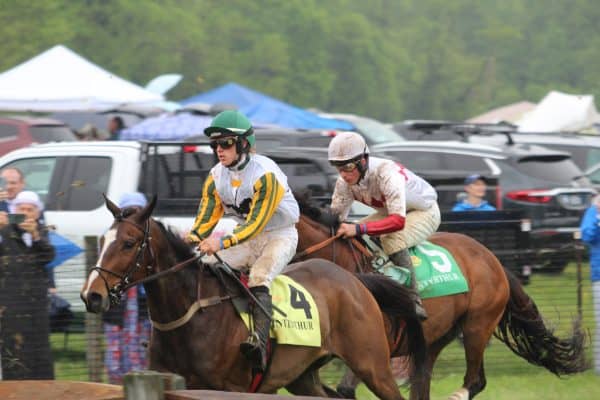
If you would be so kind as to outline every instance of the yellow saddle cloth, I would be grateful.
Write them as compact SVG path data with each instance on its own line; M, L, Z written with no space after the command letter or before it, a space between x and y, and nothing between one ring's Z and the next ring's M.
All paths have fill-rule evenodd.
M280 275L276 277L271 286L271 293L274 307L270 335L280 344L285 344L317 347L321 347L321 338L319 314L317 307L312 295L301 285L286 275ZM249 327L249 317L247 313L239 313L247 327Z

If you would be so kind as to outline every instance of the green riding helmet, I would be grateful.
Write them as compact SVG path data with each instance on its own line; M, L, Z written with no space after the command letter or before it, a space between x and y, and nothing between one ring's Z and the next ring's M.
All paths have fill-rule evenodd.
M255 138L252 126L247 117L238 111L231 110L227 110L218 114L212 121L210 126L204 129L204 134L210 138L218 138L224 136L232 136L245 137L251 147L255 145Z

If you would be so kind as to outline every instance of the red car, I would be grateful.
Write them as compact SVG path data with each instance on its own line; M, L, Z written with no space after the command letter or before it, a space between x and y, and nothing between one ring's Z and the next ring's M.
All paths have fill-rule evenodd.
M33 143L43 143L57 141L72 141L77 140L76 136L67 125L59 121L51 119L22 116L5 116L0 118L0 155L3 155L13 150L28 146Z

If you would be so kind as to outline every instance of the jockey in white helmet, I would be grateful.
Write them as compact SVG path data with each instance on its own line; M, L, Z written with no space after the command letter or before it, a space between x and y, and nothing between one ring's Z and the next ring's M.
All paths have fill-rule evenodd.
M436 231L440 223L440 213L435 189L427 182L397 162L370 156L368 147L363 137L356 132L345 132L337 135L331 140L328 150L328 160L340 173L333 195L331 207L332 211L340 216L341 221L345 220L355 199L377 210L377 212L363 219L358 224L342 222L337 232L347 238L362 234L381 236L382 248L396 266L408 268L411 272L411 281L417 313L423 320L427 317L416 288L414 272L408 249L425 240Z

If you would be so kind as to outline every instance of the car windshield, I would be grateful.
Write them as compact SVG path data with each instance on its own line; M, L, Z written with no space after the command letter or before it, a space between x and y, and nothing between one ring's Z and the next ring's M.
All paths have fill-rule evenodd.
M366 119L357 119L349 120L357 129L359 132L363 134L368 142L374 144L388 143L393 142L404 141L404 138L400 134L383 124L377 121Z
M73 141L77 139L73 132L66 126L57 125L53 126L31 126L30 130L33 141L39 143L43 143L57 141Z

